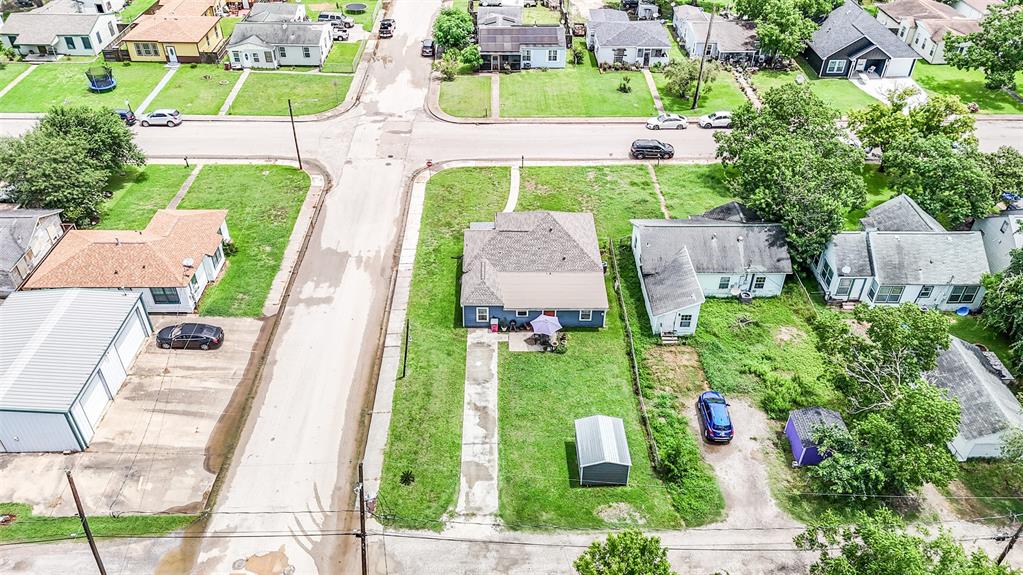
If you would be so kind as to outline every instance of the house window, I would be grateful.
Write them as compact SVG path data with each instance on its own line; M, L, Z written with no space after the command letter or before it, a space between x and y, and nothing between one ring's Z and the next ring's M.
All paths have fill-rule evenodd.
M824 259L820 272L820 276L824 283L826 288L831 285L834 275L834 271L830 264Z
M881 286L878 290L873 300L876 303L899 303L902 297L904 290L904 286Z
M614 49L613 61L616 63L624 63L625 50L623 49Z
M932 44L930 49L929 52L929 56L934 56L936 47L936 44Z
M823 255L819 254L813 258L812 263L813 268L816 272L820 267L820 263L822 259L822 256Z
M180 298L176 288L150 288L151 295L155 304L180 304Z
M766 276L757 276L754 280L753 290L764 289L766 281Z
M579 315L579 322L588 322L592 321L592 310L580 310Z
M73 38L71 37L64 37L66 45L67 48L72 50L76 48L76 46Z
M693 316L690 314L683 314L679 316L679 326L682 328L689 328L692 324L692 320Z
M840 296L845 297L850 294L853 281L852 279L842 278L840 280L836 290L836 296Z
M90 50L92 49L92 45L89 37L83 37L81 38L83 45L83 49Z
M829 60L827 64L826 73L829 74L839 74L844 72L846 67L846 60Z
M214 268L220 265L223 257L222 247L219 245L212 255L212 259Z
M547 62L557 62L559 58L559 54L558 50L552 49L548 50L547 57Z
M526 310L517 310L516 313L516 317L528 317L530 311Z
M532 52L529 50L524 50L521 55L521 59L520 57L521 62L527 63L531 62L531 56Z
M197 287L198 283L197 276L193 274L191 278L190 283L193 288Z
M282 46L278 46L278 54L279 58L285 58L286 56L286 47Z
M311 50L307 47L303 47L302 51L303 55L303 58L310 58L311 54Z
M253 62L260 62L260 57L258 52L253 52L252 54L252 58Z
M718 287L719 291L720 290L728 289L730 285L730 277L724 276L725 277L720 277Z
M112 21L108 23L108 30L111 35L112 36L116 35L115 28L115 27Z
M931 297L933 292L933 286L929 285L924 285L926 286L922 286L917 299L926 299Z
M232 58L234 62L240 62L240 56L238 51L232 51Z
M1000 227L1000 231L1003 235L1004 234L1008 231L1010 227L1009 222L1008 220L1004 220L1001 225Z
M968 304L974 301L979 291L979 286L974 285L972 286L954 286L947 300L947 303L954 304Z
M489 308L485 307L477 307L475 309L476 323L485 323L489 322Z
M273 53L270 51L265 51L264 54L265 61L269 63L269 62L273 62Z
M159 52L156 44L152 43L136 43L135 46L136 50L136 54L140 56L158 56Z
M906 27L901 27L899 33L899 37L905 40L907 29Z
M97 31L96 34L96 43L99 45L103 44L102 43L102 36L100 31Z

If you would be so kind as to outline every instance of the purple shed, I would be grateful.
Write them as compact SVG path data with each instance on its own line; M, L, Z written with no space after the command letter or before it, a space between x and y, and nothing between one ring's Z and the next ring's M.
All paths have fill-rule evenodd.
M785 433L789 441L795 464L800 466L815 465L821 462L825 458L819 453L817 445L813 441L814 430L822 426L836 426L847 429L840 414L834 411L820 407L809 407L790 412L785 429Z

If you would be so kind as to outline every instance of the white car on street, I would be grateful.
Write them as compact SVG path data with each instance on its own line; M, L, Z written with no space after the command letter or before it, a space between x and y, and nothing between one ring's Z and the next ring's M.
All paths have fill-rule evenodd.
M182 124L182 118L180 112L175 109L157 109L150 113L143 116L141 123L142 127L147 127L151 125L159 125L172 127Z
M698 123L701 128L730 128L732 122L731 113L727 111L718 111L707 115L702 116L698 119Z
M667 129L686 129L688 126L688 118L672 113L663 113L658 116L650 118L646 124L646 128L654 130Z

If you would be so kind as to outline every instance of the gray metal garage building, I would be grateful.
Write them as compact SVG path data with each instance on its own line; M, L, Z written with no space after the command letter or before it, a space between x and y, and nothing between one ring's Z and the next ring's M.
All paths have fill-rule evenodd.
M631 464L631 459L622 419L603 415L595 415L575 420L576 445L579 479L580 485L600 486L619 485L627 485Z
M0 308L0 452L80 451L87 448L104 413L127 377L127 372L152 329L139 293L92 289L53 289L13 293Z

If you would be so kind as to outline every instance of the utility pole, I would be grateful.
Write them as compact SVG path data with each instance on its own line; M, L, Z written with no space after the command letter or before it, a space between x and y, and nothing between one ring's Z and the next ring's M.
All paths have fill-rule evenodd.
M1006 547L1001 553L997 559L996 565L1000 565L1004 560L1014 545L1023 533L1023 519L1021 519L1020 525L1015 532L1008 542Z
M288 99L289 116L292 129L293 133L293 137L295 146L299 169L302 170L303 169L301 156L298 142L297 137L297 133L293 113L291 100Z
M360 532L359 536L361 544L361 561L362 575L367 575L367 553L366 530L366 516L365 503L366 501L364 488L363 465L361 461L358 468L359 480L358 492L359 496L360 528Z
M70 469L66 469L66 475L84 531L88 540L93 555L99 571L101 575L106 575L106 571L100 556L92 533L77 490Z
M705 64L709 49L709 44L711 37L711 33L714 19L716 15L717 9L715 8L710 17L703 50L702 51L698 75L693 101L691 109L696 109L698 106L700 92L702 83Z

